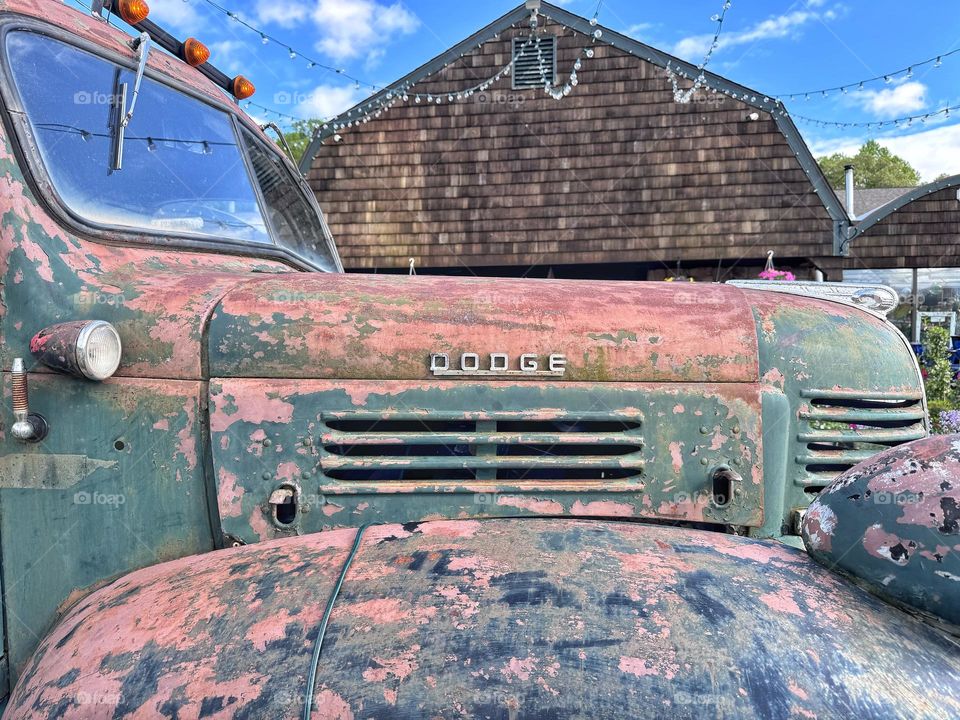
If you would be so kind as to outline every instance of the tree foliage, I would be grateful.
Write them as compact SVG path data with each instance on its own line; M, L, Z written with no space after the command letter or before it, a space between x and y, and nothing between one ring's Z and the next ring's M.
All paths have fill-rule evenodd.
M322 120L310 119L312 120L299 120L292 122L290 130L284 133L284 136L296 161L299 162L313 137L313 132L323 124Z
M819 163L832 187L837 188L845 187L844 169L847 164L855 165L855 187L860 188L912 187L920 184L920 175L906 160L894 154L874 140L870 140L860 148L856 155L850 156L837 153L819 159Z
M922 337L923 353L927 370L926 383L927 398L932 402L947 402L953 399L952 379L953 379L949 356L951 348L951 339L948 331L944 328L932 325L925 325Z

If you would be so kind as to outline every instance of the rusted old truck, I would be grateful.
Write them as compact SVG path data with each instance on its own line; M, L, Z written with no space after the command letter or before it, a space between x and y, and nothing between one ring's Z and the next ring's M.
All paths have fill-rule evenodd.
M0 327L5 409L0 440L0 558L2 562L2 691L8 718L517 718L960 718L958 438L928 438L923 385L909 345L884 318L885 290L868 288L788 287L777 293L738 287L345 276L313 196L293 166L233 100L253 93L250 81L218 71L197 39L178 39L151 22L143 0L119 0L88 15L48 1L0 0L2 135L0 139Z

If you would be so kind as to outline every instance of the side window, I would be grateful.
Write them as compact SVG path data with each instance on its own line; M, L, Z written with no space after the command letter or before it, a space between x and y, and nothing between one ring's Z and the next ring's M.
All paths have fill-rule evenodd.
M335 266L327 241L326 231L313 207L306 199L277 154L266 149L261 141L244 128L242 134L254 171L255 176L265 202L268 218L281 244L292 248L302 255L316 259L323 258L325 269L334 270Z

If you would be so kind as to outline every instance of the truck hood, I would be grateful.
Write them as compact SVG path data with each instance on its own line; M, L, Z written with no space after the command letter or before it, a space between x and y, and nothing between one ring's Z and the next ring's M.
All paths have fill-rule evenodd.
M444 352L456 370L463 354L477 354L484 369L491 353L505 354L511 370L519 367L521 355L535 355L542 370L552 354L566 357L566 381L755 382L758 377L757 340L754 316L742 290L719 285L689 287L665 284L355 275L296 275L280 276L238 286L224 294L209 323L209 372L211 377L417 380L431 378L430 355Z
M86 718L99 708L116 717L304 717L307 696L312 697L312 718L530 717L535 718L787 718L928 719L960 716L960 680L955 645L944 636L817 565L803 553L775 543L686 529L591 521L551 520L442 521L369 527L360 539L351 528L190 557L138 571L80 601L43 641L14 691L5 718ZM330 597L335 597L312 684L316 639Z

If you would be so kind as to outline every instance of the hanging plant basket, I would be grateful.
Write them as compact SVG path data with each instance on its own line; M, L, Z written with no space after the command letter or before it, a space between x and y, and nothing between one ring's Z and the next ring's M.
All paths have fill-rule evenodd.
M774 267L773 259L774 251L768 251L767 256L767 261L764 270L760 272L758 277L761 279L775 281L786 281L791 282L796 280L796 276L792 272L779 270Z

